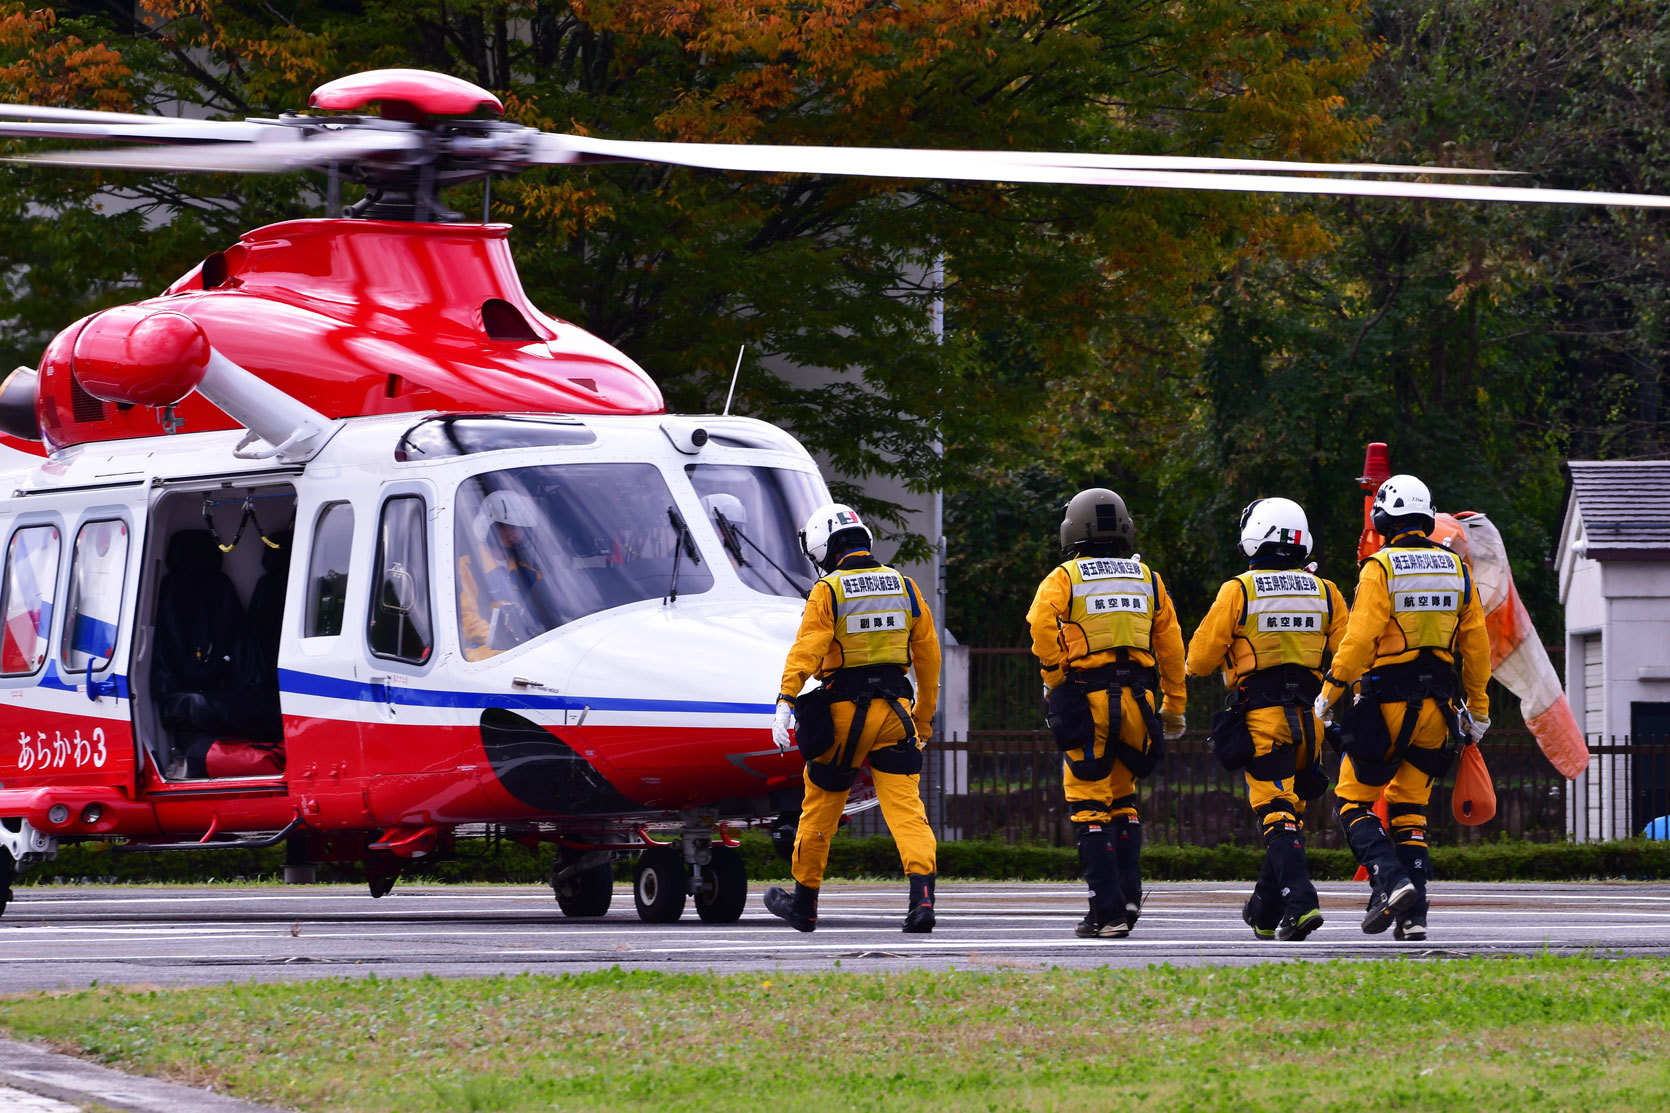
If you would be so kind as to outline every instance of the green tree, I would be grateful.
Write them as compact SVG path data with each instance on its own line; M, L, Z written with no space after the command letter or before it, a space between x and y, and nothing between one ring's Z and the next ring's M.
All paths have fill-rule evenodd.
M1093 455L1102 427L1073 413L1111 414L1168 381L1150 367L1192 365L1200 306L1191 291L1247 249L1305 252L1317 244L1313 219L1260 198L1148 191L954 185L810 176L746 176L616 165L529 175L497 191L497 215L513 220L523 278L536 300L617 344L653 371L675 409L714 407L740 342L767 362L829 368L825 386L799 386L749 366L737 407L787 425L847 475L891 474L914 486L985 482L970 462L1005 444L1021 458L1054 455L1051 428L1079 428L1062 448ZM139 6L82 4L0 48L20 64L71 33L106 44L128 72L59 93L14 79L4 93L156 108L189 101L230 117L299 107L313 85L344 72L382 65L418 65L460 74L504 92L522 122L624 138L1333 157L1360 139L1339 93L1367 64L1358 0L1211 1L1179 6L1087 0L926 0L913 4L634 0L520 0L463 5L336 0L275 6L243 0L148 0ZM150 290L235 234L237 224L299 214L318 199L298 184L76 175L8 169L0 189L14 213L37 213L37 232L3 249L23 328L6 339L17 358L32 361L49 332L90 308ZM116 237L94 191L114 184L145 207L118 217ZM939 347L930 335L928 306L937 292L946 298L953 342ZM949 277L940 292L923 276L942 257ZM954 466L944 473L931 446L938 437Z

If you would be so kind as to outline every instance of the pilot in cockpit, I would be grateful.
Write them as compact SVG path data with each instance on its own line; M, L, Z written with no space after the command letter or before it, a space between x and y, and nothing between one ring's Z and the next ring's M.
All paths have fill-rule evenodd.
M543 578L534 561L534 531L539 521L539 510L533 499L523 492L503 490L486 495L473 521L474 553L460 551L457 560L457 578L463 653L467 661L484 660L514 646L544 630L548 624L533 622L528 610L534 588Z

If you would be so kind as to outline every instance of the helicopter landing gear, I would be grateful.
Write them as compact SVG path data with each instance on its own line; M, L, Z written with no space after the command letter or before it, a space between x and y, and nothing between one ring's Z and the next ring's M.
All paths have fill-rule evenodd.
M687 881L683 858L676 847L659 846L645 850L640 856L634 870L634 900L640 919L648 923L673 923L682 916L686 899Z
M611 903L614 879L610 853L606 851L583 852L561 851L554 865L550 883L560 909L566 917L599 917L606 914Z
M17 873L32 866L55 858L57 853L57 840L38 831L22 818L0 818L0 914L14 897L10 886Z
M13 894L10 885L15 876L15 869L10 852L0 847L0 915L3 915L5 908L13 898Z
M739 920L746 905L747 893L747 874L741 855L733 848L723 845L711 846L711 860L701 872L699 880L693 879L692 884L697 912L702 920L709 923L733 923Z

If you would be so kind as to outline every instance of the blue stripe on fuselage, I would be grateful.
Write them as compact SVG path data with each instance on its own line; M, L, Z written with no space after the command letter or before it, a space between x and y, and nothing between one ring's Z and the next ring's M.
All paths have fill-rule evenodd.
M770 715L775 703L734 703L703 701L581 697L551 694L442 691L396 685L374 685L364 682L283 669L279 670L279 680L283 693L361 702L386 703L411 706L480 709L488 708L654 712L665 713L747 714Z

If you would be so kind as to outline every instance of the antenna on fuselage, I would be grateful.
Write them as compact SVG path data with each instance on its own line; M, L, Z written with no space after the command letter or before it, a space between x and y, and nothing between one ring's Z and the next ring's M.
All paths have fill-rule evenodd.
M744 344L739 347L739 352L736 363L722 416L728 416L740 370L740 366L747 346Z

